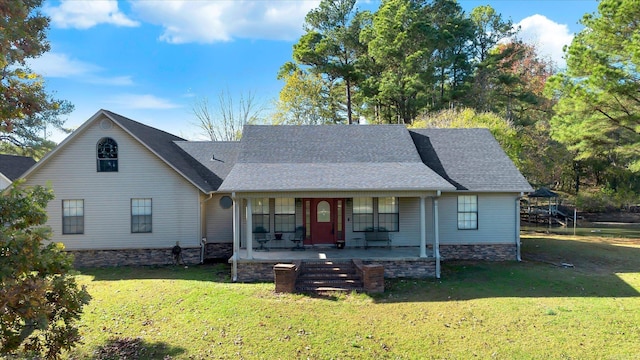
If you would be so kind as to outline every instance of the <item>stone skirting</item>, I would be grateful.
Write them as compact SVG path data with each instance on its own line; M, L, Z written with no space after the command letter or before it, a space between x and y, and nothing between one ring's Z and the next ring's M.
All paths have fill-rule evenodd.
M173 264L172 248L164 249L128 249L106 250L74 250L66 252L74 255L74 267L97 267L120 266L133 266L164 265ZM182 248L181 259L185 265L191 265L200 263L201 248Z
M434 258L427 258L425 259L397 259L369 261L363 261L363 264L368 265L380 265L384 267L384 278L411 278L418 279L435 278L436 274L436 264Z
M274 275L274 266L283 262L281 261L240 261L238 264L237 282L273 282L275 278Z
M233 254L233 243L207 243L205 247L205 256L204 254L205 259L229 259Z
M440 244L440 253L442 261L451 260L477 260L500 261L508 261L517 260L517 248L515 244L488 244L466 245L446 245Z

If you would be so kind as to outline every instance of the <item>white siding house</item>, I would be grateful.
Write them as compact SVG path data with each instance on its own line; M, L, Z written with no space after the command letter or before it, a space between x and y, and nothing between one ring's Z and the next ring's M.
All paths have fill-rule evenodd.
M26 185L50 185L56 197L47 208L54 241L64 243L66 249L75 253L77 266L171 263L172 247L179 242L185 262L192 263L211 258L231 259L234 279L269 279L274 262L286 261L294 237L304 230L300 246L310 250L306 256L319 256L311 250L328 248L365 249L378 237L392 239L383 250L355 254L363 262L380 262L381 251L395 270L389 272L392 276L439 275L439 259L463 259L514 260L519 259L519 197L532 189L486 129L408 129L402 125L336 126L245 126L241 140L236 142L189 141L102 109L78 129L42 160L25 173ZM266 242L266 248L280 253L266 257L256 254L257 236L277 236L283 240ZM264 228L268 233L257 235Z

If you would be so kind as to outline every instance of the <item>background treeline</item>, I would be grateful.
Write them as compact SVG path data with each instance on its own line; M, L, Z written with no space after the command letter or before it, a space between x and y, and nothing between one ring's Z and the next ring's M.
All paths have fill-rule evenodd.
M640 189L640 37L637 20L640 16L640 0L602 0L597 14L586 14L581 22L586 27L566 50L567 68L560 71L552 61L541 56L534 45L518 40L518 29L489 6L479 6L467 14L455 0L383 0L375 12L357 10L355 0L325 0L306 16L303 34L293 47L293 61L283 64L277 77L284 82L272 122L286 124L394 123L420 127L488 127L533 186L545 186L579 195L576 200L581 207L629 206L638 202Z

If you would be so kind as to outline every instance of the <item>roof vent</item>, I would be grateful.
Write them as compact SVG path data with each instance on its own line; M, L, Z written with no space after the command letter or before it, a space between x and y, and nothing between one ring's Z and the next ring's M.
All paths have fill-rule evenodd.
M100 122L100 127L105 130L108 130L112 128L112 122L108 119L102 119Z

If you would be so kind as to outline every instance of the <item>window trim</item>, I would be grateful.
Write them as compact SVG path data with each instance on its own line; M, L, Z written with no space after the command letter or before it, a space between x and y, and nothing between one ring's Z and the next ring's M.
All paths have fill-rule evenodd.
M80 235L84 234L85 230L84 217L85 219L84 212L84 199L64 199L61 201L62 211L62 235ZM65 215L65 202L72 202L70 201L77 202L81 202L82 206L82 216L74 215L76 216ZM72 225L65 225L65 220L69 218L81 218L82 224L82 231L70 232L64 229L66 229ZM77 230L78 225L74 225ZM74 209L78 209L77 205Z
M97 172L118 172L119 166L119 147L117 142L113 138L109 137L102 137L96 144L96 158ZM100 147L108 142L112 142L115 147L114 154L115 152L115 157L101 157L101 152ZM106 163L109 162L116 165L109 168L102 168L101 165L102 163Z
M478 201L478 195L458 195L457 198L457 230L479 230ZM465 211L460 209L461 201L462 198L471 198L476 199L469 204L475 205L475 210L469 210ZM475 219L467 220L465 219L461 220L459 216L463 214L475 214ZM471 224L475 223L475 227L470 227L472 226L467 227L465 226L461 227L461 222L464 224L468 222Z
M147 234L153 232L153 202L152 198L130 198L130 214L131 228L130 230L132 234ZM149 206L150 214L140 214L134 215L134 201L139 200L149 201ZM136 231L134 231L134 216L139 217L145 216L149 218L149 222L142 222L138 221L135 223L139 229ZM145 227L148 223L150 229L147 231L141 231L140 229L141 225ZM146 204L142 206L137 206L137 208L146 209Z
M374 197L353 197L352 200L352 232L364 232L373 231L367 229L373 229L375 226L375 212ZM371 199L371 213L355 213L356 205L356 199ZM366 223L362 227L362 222L356 221L356 215L361 215L370 216L371 220L370 224ZM356 231L356 224L360 225Z
M386 196L388 197L377 198L377 203L378 215L377 213L378 221L378 227L377 225L378 232L399 232L399 224L400 226L399 217L399 198L394 196ZM380 209L381 201L379 200L383 198L395 198L395 208L396 212L381 212ZM381 225L381 221L380 216L383 215L395 215L395 220L396 230L387 230L389 229ZM384 227L386 230L379 230Z
M270 211L270 198L256 198L248 201L252 201L252 214L251 212L252 220L252 233L270 233L271 226ZM256 231L258 228L257 223L255 220L257 216L261 216L264 220L266 216L266 228L265 225L265 221L261 221L261 226L265 231ZM265 205L256 206L258 200L263 200L266 205L266 214L264 211ZM256 211L260 208L260 212Z
M295 233L296 223L296 203L295 198L275 198L274 221L274 233ZM278 212L283 209L278 207L281 206L284 204L278 204L284 200L291 201L291 204L286 204L287 207L292 207L284 212ZM278 219L287 219L286 224L293 227L289 230L285 230L281 227L286 223L282 221L279 222Z

